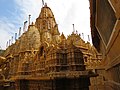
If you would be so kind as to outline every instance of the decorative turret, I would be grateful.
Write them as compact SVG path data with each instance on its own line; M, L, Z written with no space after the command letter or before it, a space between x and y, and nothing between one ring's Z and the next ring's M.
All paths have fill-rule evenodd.
M63 31L61 35L61 40L62 40L66 39L65 34L64 36Z

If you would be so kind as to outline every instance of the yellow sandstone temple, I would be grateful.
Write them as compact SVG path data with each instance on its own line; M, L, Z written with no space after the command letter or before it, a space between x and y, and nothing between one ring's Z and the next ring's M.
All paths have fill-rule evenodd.
M36 20L35 25L33 22L32 24L28 26L28 30L21 35L22 36L18 38L15 43L10 46L5 50L4 55L0 55L0 90L90 90L98 90L96 89L92 89L97 87L97 83L94 82L99 79L95 78L102 76L97 74L95 70L101 70L103 69L98 67L100 66L102 61L101 54L97 52L97 51L88 41L87 43L81 38L79 34L73 31L71 35L70 35L66 38L63 33L61 34L59 33L58 26L54 17L54 15L51 9L45 4L41 9L40 15L39 16Z

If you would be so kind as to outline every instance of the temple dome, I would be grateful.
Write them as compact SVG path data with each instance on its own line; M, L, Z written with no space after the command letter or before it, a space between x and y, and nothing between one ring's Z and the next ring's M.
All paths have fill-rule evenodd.
M28 31L24 33L21 37L20 42L21 42L20 45L20 51L25 51L35 49L33 50L38 50L38 49L40 45L40 35L38 30L34 25L30 25L28 28Z

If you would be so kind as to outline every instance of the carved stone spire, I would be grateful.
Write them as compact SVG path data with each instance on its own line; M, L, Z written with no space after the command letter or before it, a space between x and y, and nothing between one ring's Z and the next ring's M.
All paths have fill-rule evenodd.
M62 40L66 39L65 35L64 37L63 31L61 37Z
M52 29L53 31L56 26L57 25L52 11L47 5L46 3L45 6L41 8L41 11L39 16L36 20L35 24L37 28L38 28L41 33L44 32L48 31L52 33L53 32Z

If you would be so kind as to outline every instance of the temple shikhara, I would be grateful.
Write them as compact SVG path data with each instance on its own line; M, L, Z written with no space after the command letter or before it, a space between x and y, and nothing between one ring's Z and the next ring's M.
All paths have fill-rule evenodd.
M94 46L92 46L89 42L85 42L78 33L74 29L70 36L69 34L68 37L65 37L64 33L60 33L59 30L58 25L56 21L53 13L51 9L45 4L41 9L41 11L35 23L31 22L27 29L16 41L16 42L9 46L7 48L5 51L0 50L0 90L98 90L98 89L95 88L103 88L103 84L104 76L102 76L104 72L104 70L101 66L102 58L102 54L98 53ZM99 89L99 90L103 90L104 89Z

